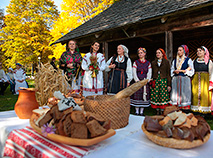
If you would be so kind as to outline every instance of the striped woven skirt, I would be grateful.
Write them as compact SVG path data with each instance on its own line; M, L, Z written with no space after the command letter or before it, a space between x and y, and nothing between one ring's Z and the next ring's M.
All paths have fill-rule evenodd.
M180 109L190 109L191 105L191 82L190 77L186 76L174 76L172 79L172 83L171 100L171 104L179 106Z

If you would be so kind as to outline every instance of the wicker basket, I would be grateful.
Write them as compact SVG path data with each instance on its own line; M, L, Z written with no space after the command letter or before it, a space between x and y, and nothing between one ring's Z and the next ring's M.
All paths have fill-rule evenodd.
M87 96L84 102L84 107L85 111L89 111L98 114L105 119L111 120L111 125L113 129L118 129L126 126L128 123L130 111L130 97L118 99L110 101L108 101L106 100L110 97L112 97L112 95L98 95L96 96Z

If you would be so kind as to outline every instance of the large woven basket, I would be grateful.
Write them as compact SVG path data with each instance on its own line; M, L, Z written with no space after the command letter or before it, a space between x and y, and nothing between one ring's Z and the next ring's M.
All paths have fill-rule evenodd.
M87 111L89 111L98 114L105 119L111 120L111 125L113 129L118 129L124 127L128 124L130 111L130 99L129 97L125 98L117 99L110 101L106 100L110 97L112 97L112 95L98 95L94 96L87 96L84 102L84 110Z

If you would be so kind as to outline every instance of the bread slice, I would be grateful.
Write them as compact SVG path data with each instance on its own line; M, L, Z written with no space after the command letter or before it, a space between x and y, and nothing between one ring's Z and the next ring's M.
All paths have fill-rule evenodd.
M63 136L66 136L66 134L64 130L64 124L63 123L67 115L70 115L68 114L66 115L63 115L62 117L56 125L57 129L56 133Z
M72 138L87 139L88 137L88 130L86 125L85 124L77 123L72 123L71 126L71 136Z
M187 116L187 118L184 124L181 125L180 128L184 127L191 128L191 121Z
M98 122L99 121L93 120L89 122L86 124L86 125L90 133L92 138L98 136L105 134L107 130L101 126Z
M191 119L191 125L193 126L197 126L198 124L198 120L194 115Z
M64 116L65 115L72 112L73 111L73 107L71 107L63 111Z
M71 118L74 123L86 123L87 122L85 117L85 113L84 115L83 111L73 111L71 114Z
M57 105L56 105L52 107L51 110L51 114L53 118L55 121L55 122L59 122L60 120L63 116L63 112L61 111L59 111L59 109Z
M159 122L160 125L163 126L169 122L169 120L173 121L172 120L169 116L165 116L167 117L164 117L164 119L160 121Z
M164 116L168 115L168 114L179 110L180 109L176 106L174 105L172 106L167 106L164 110L163 116L164 114Z
M44 114L50 110L51 109L45 108L41 108L43 109L35 109L34 108L33 113L39 116L43 115Z
M179 112L176 111L171 113L170 113L166 116L169 116L173 121L177 119L178 117L182 112L183 111L177 111Z
M71 126L72 122L71 117L71 113L67 114L64 121L63 120L64 131L66 135L66 136L71 137Z
M100 115L90 112L86 112L86 117L87 121L91 121L95 119L96 120L100 123L104 123L105 121Z
M191 119L194 115L192 114L194 113L190 113L186 114L187 116L187 118Z
M50 110L45 114L41 116L43 116L38 123L39 127L41 127L45 124L50 122L52 118Z
M179 126L185 123L187 119L187 115L184 113L180 113L178 116L178 117L175 122L174 125L175 126Z
M107 122L106 120L102 126L104 128L108 130L111 128L111 120L107 120Z

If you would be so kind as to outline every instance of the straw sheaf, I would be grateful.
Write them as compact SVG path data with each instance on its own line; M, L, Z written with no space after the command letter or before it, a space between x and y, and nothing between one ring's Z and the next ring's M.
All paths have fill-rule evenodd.
M48 98L53 97L53 93L56 91L60 91L65 94L67 94L70 89L69 90L69 85L66 79L66 78L65 74L64 76L62 70L58 70L56 73L55 70L52 66L52 65L48 63L43 65L42 62L41 64L38 68L38 71L35 76L35 89L37 90L36 94L36 98L38 102L41 106L46 104L48 100Z

